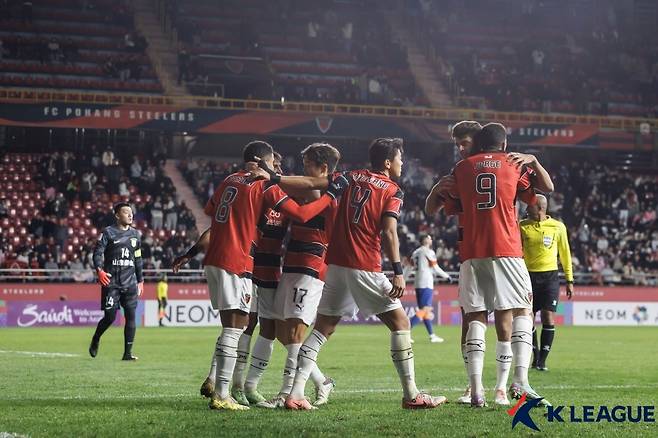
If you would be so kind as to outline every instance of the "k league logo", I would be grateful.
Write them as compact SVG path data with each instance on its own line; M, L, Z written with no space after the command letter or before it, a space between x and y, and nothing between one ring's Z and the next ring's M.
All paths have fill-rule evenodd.
M544 415L548 423L622 423L626 422L635 423L655 423L655 406L650 405L628 406L610 406L603 405L599 406L548 406ZM535 399L526 401L528 393L524 393L515 406L507 411L508 415L513 417L512 422L512 430L519 422L527 427L536 431L540 431L530 414L532 408L537 407L543 398Z

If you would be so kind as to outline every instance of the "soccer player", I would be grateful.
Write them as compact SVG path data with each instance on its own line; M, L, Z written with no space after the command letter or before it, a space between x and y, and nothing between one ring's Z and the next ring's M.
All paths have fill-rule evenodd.
M270 408L281 408L285 406L285 401L291 392L297 367L297 358L308 327L315 321L316 313L322 292L326 272L325 257L338 208L338 202L334 201L324 210L306 223L293 222L291 226L290 237L286 250L283 267L283 273L275 297L274 308L281 322L278 329L281 334L281 341L288 351L283 374L283 382L278 394L270 402ZM314 143L303 150L302 155L305 175L318 178L331 178L340 158L340 152L334 147L325 143ZM315 387L316 399L313 404L317 406L327 403L329 396L335 385L333 379L325 377L316 365L310 373Z
M540 310L542 323L541 342L541 347L538 346L535 327L533 325L533 368L543 371L547 371L546 360L551 349L555 333L555 326L554 317L559 299L559 284L557 260L559 256L566 280L566 293L569 300L573 293L573 276L570 250L566 228L563 223L548 216L547 211L548 202L545 196L537 195L537 205L528 205L527 210L528 218L520 222L524 257L525 262L530 274L533 294L533 316Z
M206 205L205 213L213 218L210 234L210 240L204 261L212 306L220 312L222 330L216 344L217 364L214 393L209 404L210 409L244 410L249 408L238 403L229 394L237 353L238 342L247 324L253 290L252 281L253 261L252 252L257 235L257 222L270 208L300 222L305 222L319 213L341 194L347 183L344 177L335 178L324 196L313 202L301 207L284 193L275 183L251 179L246 171L237 171L222 182ZM244 163L260 160L271 169L274 159L272 147L267 142L253 141L243 149Z
M416 294L418 309L415 316L410 321L411 329L422 320L429 334L429 339L431 343L439 343L444 342L444 339L436 335L433 330L432 321L434 317L432 300L434 291L434 273L444 279L451 280L450 276L438 266L437 259L435 251L431 248L432 240L431 236L426 235L421 238L421 246L416 249L412 254L411 258L414 268L415 275L414 284Z
M407 409L434 408L446 402L445 396L434 397L419 391L416 386L409 320L399 301L405 289L405 283L400 259L397 222L402 204L403 193L396 182L401 177L402 163L402 139L380 138L373 141L369 149L372 170L359 170L348 172L349 185L341 199L326 258L328 269L313 331L300 347L297 370L290 396L286 400L286 408L300 410L316 409L304 396L304 386L315 365L320 350L343 316L353 316L358 308L366 317L375 314L391 330L391 354L403 388L402 407ZM282 177L278 178L284 188L309 189L325 189L328 184L327 178L299 177ZM392 284L381 271L381 256L382 240L385 252L392 263L395 275Z
M435 215L445 204L446 210L446 214L457 214L460 225L463 221L459 212L461 208L455 202L451 202L451 198L445 199L440 193L452 190L455 182L453 175L446 175L433 187L426 200L425 211L429 216ZM467 158L471 153L474 135L482 129L481 124L476 121L472 121L464 120L457 123L452 127L452 137L462 159ZM468 329L468 324L465 317L464 309L461 308L462 317L461 336L461 353L465 368L467 378L470 382L468 370L468 361L466 353L466 336ZM468 383L462 396L457 399L457 402L463 404L470 404L471 400L471 394L470 383ZM467 274L460 264L459 283L460 290L464 278ZM498 368L509 366L507 360L497 360L497 364ZM457 247L461 247L461 238L462 232L460 227L460 239ZM506 382L501 387L505 388Z
M486 124L474 137L474 153L457 164L454 170L455 187L448 195L460 200L462 211L463 241L460 252L463 268L467 274L460 289L460 301L469 324L466 340L466 350L471 388L471 406L485 407L482 379L487 312L494 310L499 346L510 350L497 352L497 356L513 356L515 363L513 381L509 394L516 399L526 392L529 399L541 398L528 384L528 371L532 349L531 287L529 275L524 263L519 228L516 218L515 202L518 196L527 204L534 204L536 200L533 187L548 192L554 189L549 175L534 156L516 153L506 154L507 141L505 127L497 123ZM506 398L500 388L496 388L496 403L505 404Z
M96 357L101 337L114 321L120 305L123 309L125 319L124 338L124 351L122 360L133 361L139 359L131 354L136 330L136 310L138 302L138 297L143 293L143 261L141 255L141 233L132 227L133 217L132 209L128 203L123 202L115 205L113 210L117 224L105 228L99 237L93 253L93 264L98 276L98 280L101 285L101 308L104 312L103 318L99 321L89 347L89 353L91 357Z
M253 275L254 295L251 304L249 324L238 342L237 359L236 365L234 370L231 394L240 404L247 406L269 407L269 403L257 390L258 383L269 363L273 350L273 345L276 334L276 318L271 309L275 294L281 275L281 266L282 252L290 221L284 214L269 207L258 222L258 228L259 234L254 253L254 271ZM246 379L244 373L247 367L251 340L255 327L260 322L259 334L254 345ZM281 164L282 156L274 151L274 168L277 172L282 173Z
M258 223L259 236L254 255L253 289L254 295L251 301L248 324L238 342L236 365L233 372L233 382L231 390L232 397L241 404L245 406L252 404L258 405L263 403L264 397L251 393L245 396L244 389L244 372L247 367L251 340L254 331L259 322L259 307L264 310L269 306L265 303L258 304L260 300L266 299L275 289L281 274L281 254L283 242L288 228L288 222L281 213L275 211L270 208ZM274 337L275 329L273 320L265 312L260 321L261 325L259 336L257 343L259 359L261 362L269 349L268 361L271 354L271 341ZM205 252L210 242L210 228L208 228L185 254L175 259L172 268L175 273L193 257L200 252ZM200 394L211 399L214 389L217 360L213 350L210 369L207 377L200 388ZM281 173L281 165L282 157L278 152L274 151L274 169ZM262 293L257 293L260 288ZM265 353L260 352L265 349Z
M159 325L160 327L164 326L163 321L166 315L167 299L168 286L167 281L167 277L165 273L157 284L156 291L157 289L158 309Z

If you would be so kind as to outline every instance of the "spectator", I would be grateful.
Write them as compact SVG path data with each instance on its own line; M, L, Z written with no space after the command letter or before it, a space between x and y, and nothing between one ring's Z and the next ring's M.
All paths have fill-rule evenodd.
M155 230L161 229L163 226L163 209L161 201L158 195L153 203L150 210L151 214L151 228Z

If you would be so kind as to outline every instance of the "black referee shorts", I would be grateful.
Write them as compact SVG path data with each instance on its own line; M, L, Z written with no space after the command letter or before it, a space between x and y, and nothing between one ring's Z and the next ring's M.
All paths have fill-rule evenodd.
M131 308L136 309L138 302L138 288L136 284L131 286L125 287L110 286L101 288L102 293L101 296L101 310L109 310L113 308L118 310L120 306L124 308Z
M533 312L536 312L540 310L556 311L559 299L559 290L560 286L559 282L558 271L537 272L529 272L532 286L533 298Z

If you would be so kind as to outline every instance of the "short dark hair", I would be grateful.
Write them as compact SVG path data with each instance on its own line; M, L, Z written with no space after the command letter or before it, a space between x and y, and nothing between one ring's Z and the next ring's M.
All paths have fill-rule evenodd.
M328 168L328 173L333 173L341 157L341 155L337 148L327 143L313 143L301 151L302 157L304 157L318 165L326 164Z
M122 208L127 207L132 209L132 208L129 203L125 202L118 202L120 203L115 204L113 208L114 213L115 215L119 213L121 209Z
M380 170L384 168L384 164L386 160L393 160L398 152L403 153L403 138L377 138L370 144L369 151L370 163L374 171L375 170Z
M452 137L457 139L466 137L468 136L472 137L478 132L482 129L482 125L476 121L463 120L454 125L453 126L451 132Z
M473 139L475 152L494 151L501 150L506 140L506 130L505 126L499 123L489 123L482 127L480 131L476 133Z
M245 146L243 150L243 158L245 163L255 161L255 157L262 159L270 155L275 154L271 145L264 141L252 141Z

